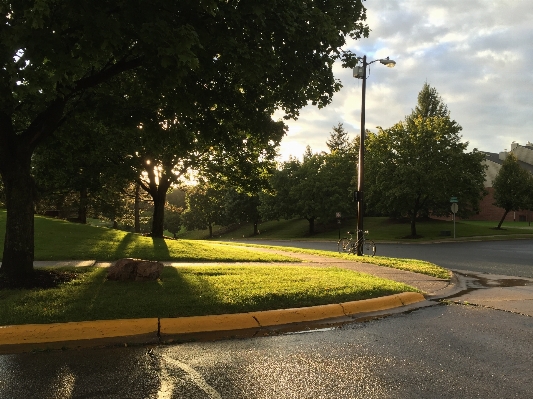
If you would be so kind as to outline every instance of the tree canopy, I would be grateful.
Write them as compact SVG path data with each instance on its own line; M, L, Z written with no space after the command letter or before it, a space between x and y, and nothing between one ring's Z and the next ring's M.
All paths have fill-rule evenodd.
M498 173L493 182L495 205L505 210L497 227L499 230L509 211L516 211L533 208L533 175L529 172L521 167L515 155L512 152L507 154Z
M350 197L350 193L353 189L352 184L355 174L355 162L357 151L354 143L350 142L348 134L340 124L333 128L327 143L331 153L313 153L310 147L306 148L302 161L293 158L286 162L282 163L280 168L275 171L270 181L271 191L261 195L261 204L259 208L264 218L271 219L299 217L307 220L309 224L309 235L315 234L315 222L318 220L324 223L334 219L338 211L346 217L354 215L355 207Z
M288 118L298 116L298 110L309 102L319 106L328 105L334 92L340 90L340 82L334 79L332 68L335 61L340 60L347 66L354 66L355 55L341 50L348 37L357 39L368 34L362 0L338 0L326 2L304 1L224 1L209 0L195 1L145 0L124 3L85 0L43 1L18 0L2 2L0 8L3 19L0 30L0 170L4 186L7 206L6 233L1 271L17 276L33 271L33 200L35 192L31 171L31 161L34 150L60 127L96 89L104 89L115 78L128 74L137 82L145 82L146 95L158 100L172 92L178 97L182 93L182 116L198 115L198 109L230 114L244 104L270 115L277 108L282 109ZM126 85L112 95L127 98L138 85Z
M446 107L434 89L425 84L418 98L419 103L411 115L402 121L387 129L380 128L378 134L369 134L365 154L365 176L366 184L365 203L370 211L395 217L408 217L411 222L411 236L416 237L416 218L425 216L449 214L449 199L453 196L459 197L461 216L466 217L477 210L484 191L484 167L482 163L484 154L476 150L466 152L468 142L461 142L461 126L451 119Z

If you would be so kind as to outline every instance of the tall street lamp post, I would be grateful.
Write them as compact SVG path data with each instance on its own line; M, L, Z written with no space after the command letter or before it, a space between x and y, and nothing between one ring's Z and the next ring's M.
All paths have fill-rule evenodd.
M355 78L362 79L362 94L361 117L361 126L360 143L358 165L358 185L356 198L357 202L357 240L358 244L357 249L357 255L362 257L362 241L361 239L364 233L363 228L363 214L364 170L364 149L365 127L365 103L366 91L367 67L371 64L378 61L382 64L390 68L395 66L396 62L388 58L375 60L367 63L366 55L362 57L362 66L356 66L353 71L353 75Z

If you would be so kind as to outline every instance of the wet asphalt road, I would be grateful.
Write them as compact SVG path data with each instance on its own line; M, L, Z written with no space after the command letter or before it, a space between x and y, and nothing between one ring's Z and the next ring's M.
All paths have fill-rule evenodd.
M465 242L423 244L393 244L377 243L376 256L380 256L404 258L425 260L449 269L460 270L533 278L533 240ZM337 250L336 242L290 241L259 240L255 241L247 240L247 244L253 242L258 244L286 246L335 251Z
M230 341L189 343L180 345L153 347L90 349L0 356L0 397L5 399L50 398L152 398L156 399L179 398L209 399L326 398L528 398L533 391L531 372L533 365L533 318L486 308L453 304L441 305L360 323L355 323L331 330Z

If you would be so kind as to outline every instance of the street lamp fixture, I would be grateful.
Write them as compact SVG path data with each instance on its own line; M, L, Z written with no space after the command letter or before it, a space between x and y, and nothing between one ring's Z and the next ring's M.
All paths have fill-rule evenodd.
M362 237L364 233L363 224L363 208L364 176L364 152L365 124L365 106L367 70L368 65L379 61L382 64L390 68L394 67L397 63L393 60L390 60L389 57L368 62L367 62L366 55L362 57L362 66L356 66L353 70L353 77L360 79L362 79L362 94L361 117L361 129L359 155L358 166L358 171L357 206L357 255L362 257Z

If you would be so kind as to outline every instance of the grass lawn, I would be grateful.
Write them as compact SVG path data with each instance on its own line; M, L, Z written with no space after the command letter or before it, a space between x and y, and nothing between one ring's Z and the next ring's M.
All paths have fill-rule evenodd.
M59 322L127 318L172 317L235 313L317 305L364 299L408 291L418 291L414 288L403 284L348 270L332 268L315 268L291 266L234 266L171 267L165 267L160 281L148 282L119 282L106 280L106 269L93 267L67 269L78 274L77 279L53 289L13 290L0 290L0 325Z
M35 216L35 260L83 260L88 259L104 261L112 261L122 258L129 257L165 261L219 261L256 262L260 261L273 262L295 262L293 258L254 252L243 248L236 248L195 240L172 240L156 239L113 229L78 224L60 220ZM0 242L4 242L5 228L5 210L0 210ZM2 255L0 250L0 261Z
M55 288L26 290L0 289L0 325L113 319L121 318L169 317L232 313L309 306L372 298L417 289L403 284L343 269L267 265L237 265L231 266L214 266L166 267L159 282L118 282L106 280L106 269L96 267L67 269L77 275L76 279ZM58 260L81 259L110 260L128 257L156 260L238 262L295 262L294 258L252 250L242 246L219 242L181 239L177 240L154 239L103 227L88 226L37 216L35 220L35 260ZM374 257L364 261L448 278L447 271L425 262ZM296 224L288 222L284 225L285 238L293 238L300 227ZM309 252L328 256L354 258L347 255L328 252L290 249L294 252ZM0 210L0 241L5 235L5 210Z
M346 260L355 261L403 270L427 275L443 279L450 279L450 273L448 270L426 261L411 259L392 258L376 256L372 257L366 256L356 257L350 254L319 250L306 249L291 247L273 246L269 246L253 244L239 244L226 242L225 245L232 245L253 246L274 249L278 251L284 251L294 253L302 253L328 257L340 258Z
M384 217L365 217L364 222L364 228L369 231L369 238L378 241L418 242L432 240L453 240L454 221L426 220L417 222L417 234L423 237L416 239L404 238L410 234L410 224L406 222L400 222ZM259 225L260 235L253 238L262 239L287 239L310 240L338 240L340 231L341 237L345 237L347 231L356 231L356 220L343 221L340 226L332 226L326 231L320 232L321 226L317 226L317 233L312 236L308 235L308 222L303 219L295 219L291 220L269 221ZM497 221L472 221L464 220L455 222L456 239L474 237L503 236L514 237L533 237L533 227L527 222L504 222L501 230L496 230ZM220 234L215 231L216 239L233 239L252 238L253 230L252 224L246 224L228 233ZM206 231L185 232L181 237L194 239L207 238L208 235ZM441 231L449 231L451 236L442 236Z

